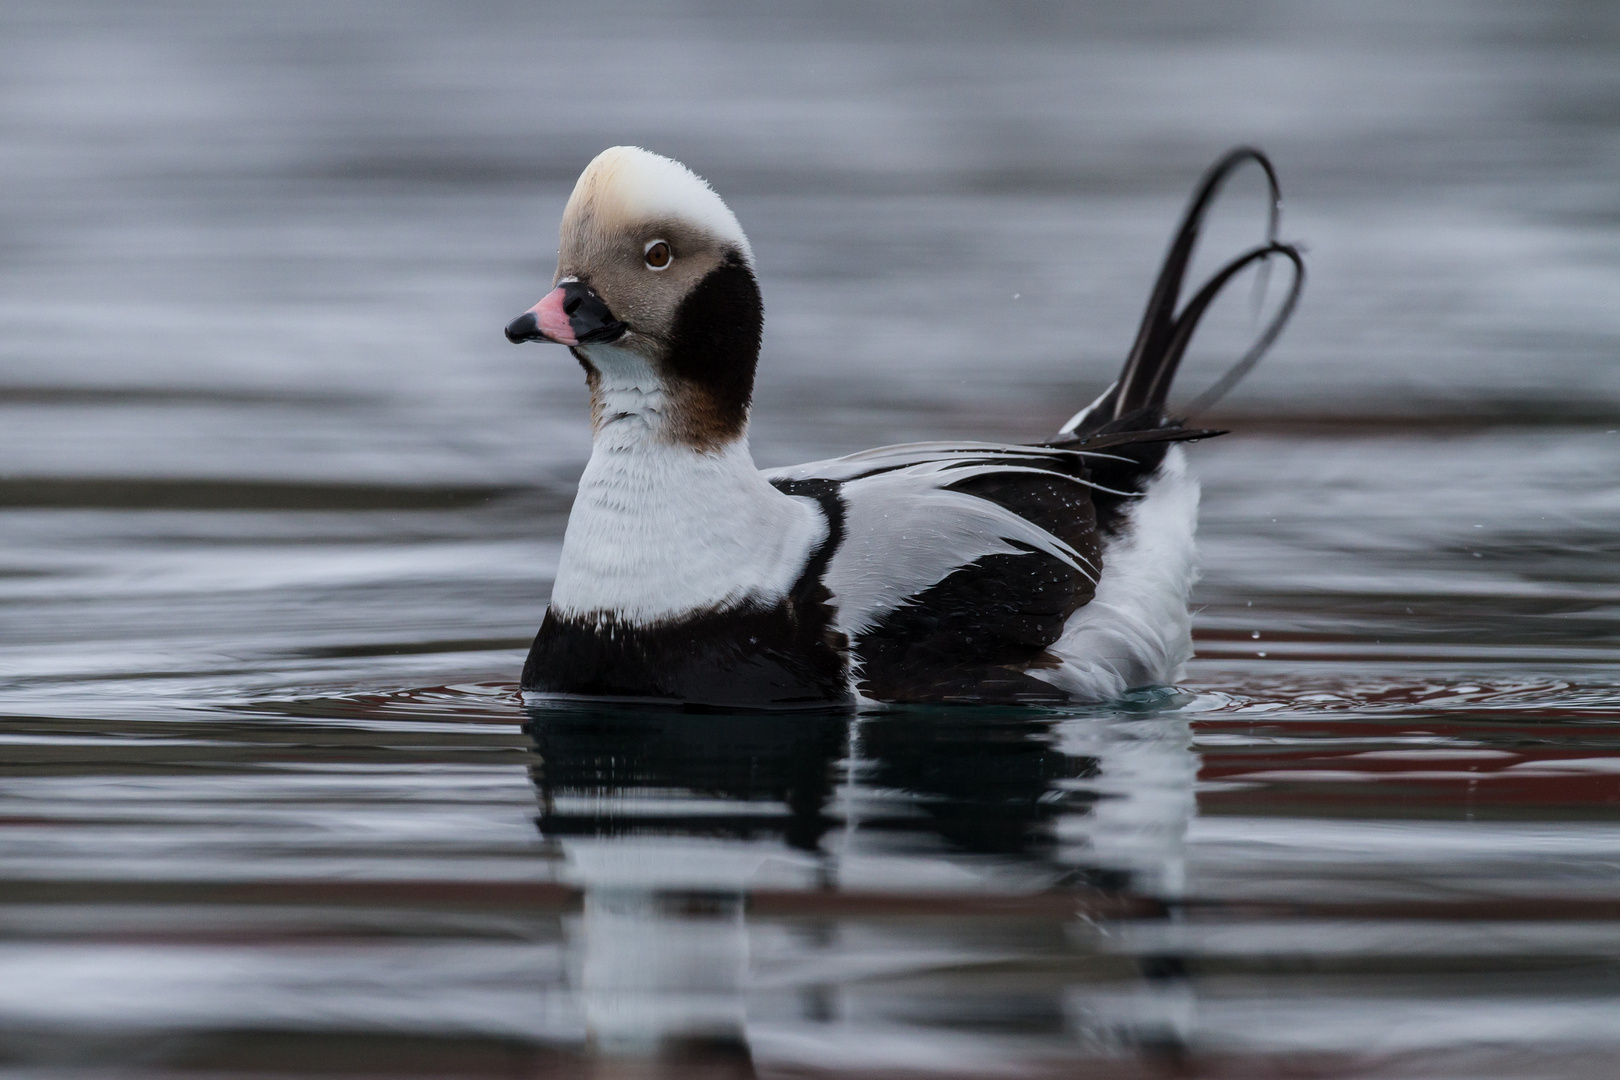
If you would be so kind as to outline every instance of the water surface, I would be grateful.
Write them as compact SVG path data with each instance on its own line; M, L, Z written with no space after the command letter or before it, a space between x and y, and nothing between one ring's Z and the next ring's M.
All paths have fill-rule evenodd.
M1264 4L857 8L297 4L245 7L13 2L0 17L0 1063L16 1075L1107 1076L1607 1077L1620 1042L1620 200L1620 27L1609 4ZM688 159L730 199L755 243L769 313L753 448L767 466L916 438L1040 438L1103 387L1122 358L1163 243L1200 166L1235 141L1262 143L1279 164L1289 201L1283 234L1310 247L1306 304L1276 352L1223 408L1230 435L1192 450L1204 487L1196 658L1183 685L1105 707L1054 711L934 710L786 717L523 706L514 680L545 603L587 437L580 373L560 352L506 346L499 330L547 284L556 218L576 171L603 145L634 141ZM1187 380L1208 382L1251 324L1241 301L1217 317ZM1229 251L1259 232L1253 179L1235 184L1210 246Z

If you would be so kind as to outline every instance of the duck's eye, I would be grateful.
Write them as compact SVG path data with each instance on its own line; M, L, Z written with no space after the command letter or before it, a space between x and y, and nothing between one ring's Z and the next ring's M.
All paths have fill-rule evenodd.
M654 270L661 270L668 267L672 259L672 254L669 244L662 240L655 240L648 243L644 250L644 258L647 266Z

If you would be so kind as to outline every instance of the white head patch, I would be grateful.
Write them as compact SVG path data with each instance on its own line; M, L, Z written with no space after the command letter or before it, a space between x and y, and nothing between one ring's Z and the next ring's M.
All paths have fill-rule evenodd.
M590 205L595 214L604 219L640 222L668 219L690 224L736 246L751 266L752 249L735 215L705 181L681 163L637 147L617 146L602 151L583 171L570 198L570 207Z

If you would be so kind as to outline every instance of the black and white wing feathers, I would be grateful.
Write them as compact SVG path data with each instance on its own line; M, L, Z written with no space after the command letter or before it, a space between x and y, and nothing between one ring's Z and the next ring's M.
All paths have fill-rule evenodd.
M766 472L771 482L794 494L813 482L835 485L840 538L822 577L850 645L858 689L867 698L886 701L1062 702L1067 693L1033 674L1064 662L1048 650L1061 639L1072 615L1092 600L1102 574L1105 543L1122 506L1140 494L1142 479L1156 468L1169 443L1210 433L1160 428L1050 446L931 442L886 447L840 458Z

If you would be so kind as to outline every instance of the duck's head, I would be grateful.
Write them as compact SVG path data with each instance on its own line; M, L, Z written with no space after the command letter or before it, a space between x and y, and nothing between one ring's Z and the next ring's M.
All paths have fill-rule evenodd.
M679 163L635 147L614 147L600 153L581 174L562 218L558 263L552 291L505 328L511 342L546 341L567 345L587 371L599 426L612 415L614 386L637 386L656 395L655 420L663 436L707 449L722 445L745 433L764 314L750 246L735 216L708 184Z

